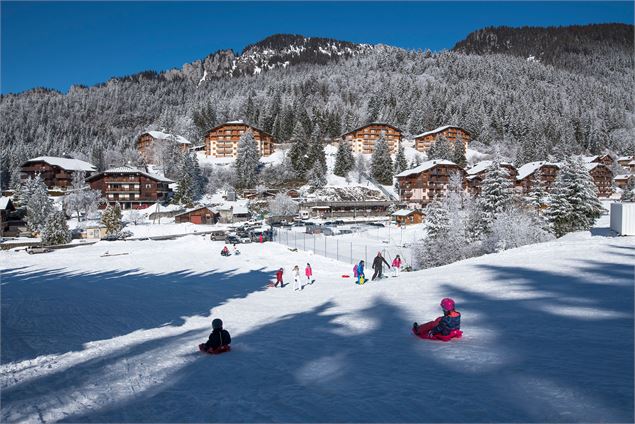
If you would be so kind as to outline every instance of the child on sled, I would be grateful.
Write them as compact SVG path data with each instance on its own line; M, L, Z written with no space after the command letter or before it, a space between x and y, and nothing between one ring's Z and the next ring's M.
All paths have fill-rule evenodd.
M433 321L420 325L416 321L413 325L413 333L423 338L430 339L435 339L447 341L453 338L462 336L462 332L460 329L460 321L461 315L455 308L455 301L450 298L444 298L440 304L443 310L444 315Z
M223 324L222 320L217 318L212 321L212 326L213 330L209 337L207 342L199 345L199 349L203 352L212 353L220 353L225 352L230 350L231 337L228 331L223 329Z

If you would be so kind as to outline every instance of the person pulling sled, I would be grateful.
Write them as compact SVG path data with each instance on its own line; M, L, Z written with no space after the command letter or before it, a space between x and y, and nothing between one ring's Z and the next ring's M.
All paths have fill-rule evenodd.
M377 278L381 279L383 275L383 264L385 263L388 268L390 268L390 266L386 260L382 256L381 252L378 252L376 257L374 258L373 262L372 267L374 271L372 278L373 281Z
M444 315L433 321L420 325L416 322L414 322L412 330L414 334L422 338L435 340L448 341L454 338L460 338L463 334L460 328L460 322L461 314L455 308L455 301L450 298L443 298L440 304Z
M228 331L223 329L223 321L217 318L212 321L212 331L207 342L199 345L199 351L214 354L226 352L231 350L230 346L231 342L231 337Z

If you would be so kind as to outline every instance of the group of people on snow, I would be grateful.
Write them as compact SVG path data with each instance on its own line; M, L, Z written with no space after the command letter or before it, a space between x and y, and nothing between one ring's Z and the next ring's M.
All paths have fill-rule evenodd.
M293 285L294 291L299 291L303 290L304 286L313 284L315 280L313 278L313 271L310 263L307 263L304 272L306 284L302 284L302 280L300 276L300 269L298 265L295 265L292 270L292 274L294 279L294 283ZM280 268L276 273L276 281L273 287L277 287L279 283L282 289L284 286L283 277L284 269Z
M230 256L233 254L234 255L240 255L240 252L237 247L234 243L232 253L230 253L230 251L226 245L224 247L221 251L221 256Z
M379 251L374 259L372 265L374 272L371 278L371 281L383 278L383 263L390 269L391 267ZM365 261L361 260L358 264L354 265L353 272L357 284L364 284L366 280L364 272ZM403 262L399 255L396 255L392 262L393 276L398 277Z

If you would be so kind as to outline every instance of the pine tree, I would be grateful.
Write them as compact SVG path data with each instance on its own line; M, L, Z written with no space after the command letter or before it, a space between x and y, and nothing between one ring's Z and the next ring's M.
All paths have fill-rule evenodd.
M257 181L258 168L261 155L256 142L251 131L249 130L242 135L238 143L237 152L237 156L234 165L238 178L238 185L243 188L247 188L254 187Z
M548 193L545 187L543 181L542 172L539 168L533 175L531 181L531 186L530 191L528 194L528 204L540 212L543 205L545 205L548 199Z
M550 204L546 215L554 230L557 237L574 231L589 230L596 219L601 216L602 206L597 194L597 187L581 159L577 157L570 157L565 161L560 170L553 187Z
M44 245L56 245L69 243L71 240L71 233L68 227L65 215L62 211L53 211L48 217L42 231L42 241Z
M395 175L400 173L407 169L408 169L407 160L405 154L405 150L402 143L400 142L398 146L398 149L394 164L394 173Z
M344 177L353 169L354 165L354 161L351 149L349 143L345 141L341 141L338 146L333 173L338 176Z
M294 128L291 138L292 145L288 153L294 172L300 178L304 178L308 171L307 167L307 157L309 149L308 137L305 132L303 124L299 121L297 121Z
M430 147L427 152L428 160L439 159L447 160L451 160L454 156L452 144L444 137L439 137Z
M509 178L509 174L507 170L501 166L499 160L494 160L489 168L481 186L480 202L483 210L491 223L496 215L509 208L513 199L513 184Z
M453 150L452 161L461 167L465 167L467 163L466 156L466 148L464 143L458 138L454 143Z
M327 179L324 170L324 168L319 161L316 161L311 169L308 174L308 181L310 185L313 189L323 188L327 183Z
M184 155L178 168L178 177L177 181L178 185L173 198L174 203L179 203L188 207L192 206L194 199L194 185L195 183L192 177L191 162L188 155Z
M437 199L428 204L425 210L425 217L426 229L428 238L435 239L439 239L445 237L449 231L450 223L449 215L448 211Z
M357 182L361 184L363 178L367 171L367 162L363 155L364 154L359 154L355 162L355 166L354 168L355 174L357 177Z
M392 185L393 181L393 165L388 145L385 140L383 132L377 140L376 140L373 153L371 157L371 174L374 179L381 184L386 185Z
M625 187L622 193L620 201L624 202L635 202L635 175L631 175L628 179Z
M106 228L106 234L111 235L117 234L123 227L122 222L122 215L120 206L118 201L114 206L110 205L106 207L102 214L101 222Z
M31 183L30 190L26 204L26 221L28 229L33 232L40 232L43 228L49 216L53 210L53 205L48 196L48 189L44 183L38 175ZM23 197L26 193L25 191L22 195Z

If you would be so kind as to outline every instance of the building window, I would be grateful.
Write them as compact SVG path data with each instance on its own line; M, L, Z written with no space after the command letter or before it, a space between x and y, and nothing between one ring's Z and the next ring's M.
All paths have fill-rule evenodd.
M150 184L145 184L145 188L147 189L151 189L152 185Z

